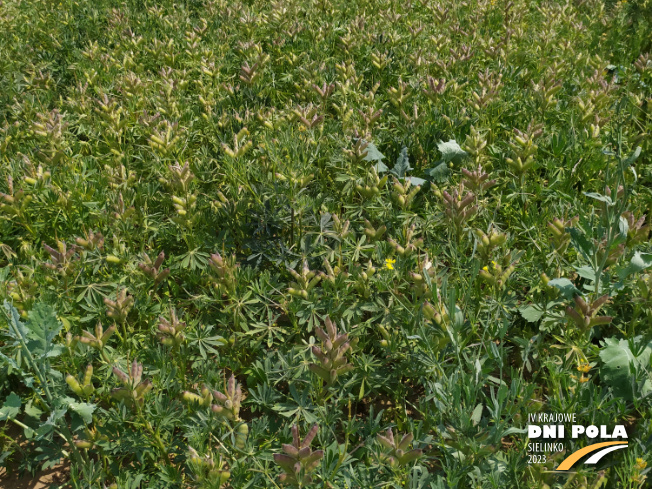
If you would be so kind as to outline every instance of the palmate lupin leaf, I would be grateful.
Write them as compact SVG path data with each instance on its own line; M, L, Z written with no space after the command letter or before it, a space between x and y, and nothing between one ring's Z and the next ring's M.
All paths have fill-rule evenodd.
M377 437L378 442L385 448L382 458L388 462L391 466L403 466L419 458L424 452L420 449L415 449L407 451L414 438L412 434L408 433L399 438L394 436L391 428L389 428L384 436L380 434Z
M326 331L319 327L315 329L317 335L322 341L322 347L314 346L312 351L319 361L319 363L311 363L308 368L323 380L329 385L335 382L339 376L353 369L353 365L349 364L345 354L352 347L347 334L339 334L334 323L327 316L325 320Z
M303 487L312 482L311 472L315 470L324 454L324 450L319 450L313 451L310 446L316 435L319 429L318 425L314 424L306 435L302 442L300 439L298 426L294 424L291 430L293 438L292 444L283 444L282 447L284 454L274 454L274 460L281 468L284 472L279 477L280 482L296 487Z

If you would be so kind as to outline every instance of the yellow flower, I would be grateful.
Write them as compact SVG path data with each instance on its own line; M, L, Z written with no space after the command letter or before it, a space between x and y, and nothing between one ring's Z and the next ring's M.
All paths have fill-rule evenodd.
M585 363L578 366L577 369L579 372L588 373L591 369L590 365L587 363Z
M634 467L640 471L644 470L647 466L647 462L641 458L637 458L636 461L636 466Z
M393 259L387 258L385 261L385 267L390 270L393 270L394 268L393 266L396 261L397 260Z
M485 266L484 265L483 270L488 272L488 266Z

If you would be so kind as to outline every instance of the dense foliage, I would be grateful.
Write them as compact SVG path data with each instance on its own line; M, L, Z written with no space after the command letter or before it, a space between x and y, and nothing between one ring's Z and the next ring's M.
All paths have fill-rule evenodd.
M644 1L367 0L235 1L71 0L34 2L0 1L0 297L5 303L0 321L0 406L3 466L32 473L69 458L71 487L234 487L409 488L643 487L652 436L652 286L649 226L652 207L650 6ZM542 464L528 464L525 429L530 412L569 412L585 424L625 424L630 446L604 460L599 471L586 465L563 477L551 472L565 456L560 452ZM567 449L578 449L585 440L570 440Z

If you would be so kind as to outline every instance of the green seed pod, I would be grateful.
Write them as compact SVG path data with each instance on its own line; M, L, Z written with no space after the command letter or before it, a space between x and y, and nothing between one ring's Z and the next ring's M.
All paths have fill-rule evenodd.
M71 375L69 373L66 377L66 382L69 386L73 392L79 396L83 396L83 391L77 379Z
M248 425L243 423L237 428L235 442L236 447L241 450L244 449L249 431Z

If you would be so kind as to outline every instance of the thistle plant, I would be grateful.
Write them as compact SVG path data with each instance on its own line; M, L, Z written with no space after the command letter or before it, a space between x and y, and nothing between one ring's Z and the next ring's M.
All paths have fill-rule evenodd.
M291 430L293 438L292 444L283 444L282 449L285 454L274 454L274 460L281 468L284 472L279 477L280 483L286 483L290 486L300 488L308 486L313 482L311 474L318 466L324 454L324 450L319 450L313 451L310 447L319 429L318 425L314 424L301 442L297 425L293 425Z
M419 449L408 450L414 438L412 434L408 433L399 438L398 435L395 439L391 428L389 428L385 435L377 434L377 440L385 450L380 458L386 461L393 467L399 467L404 466L414 461L423 455L423 451Z
M348 338L348 333L342 334L338 333L336 326L331 320L329 316L325 317L326 332L320 327L315 327L315 332L322 341L322 346L313 346L312 351L319 363L313 363L309 364L309 369L325 382L329 386L335 383L338 378L345 373L353 370L353 365L349 364L346 354L352 345Z

